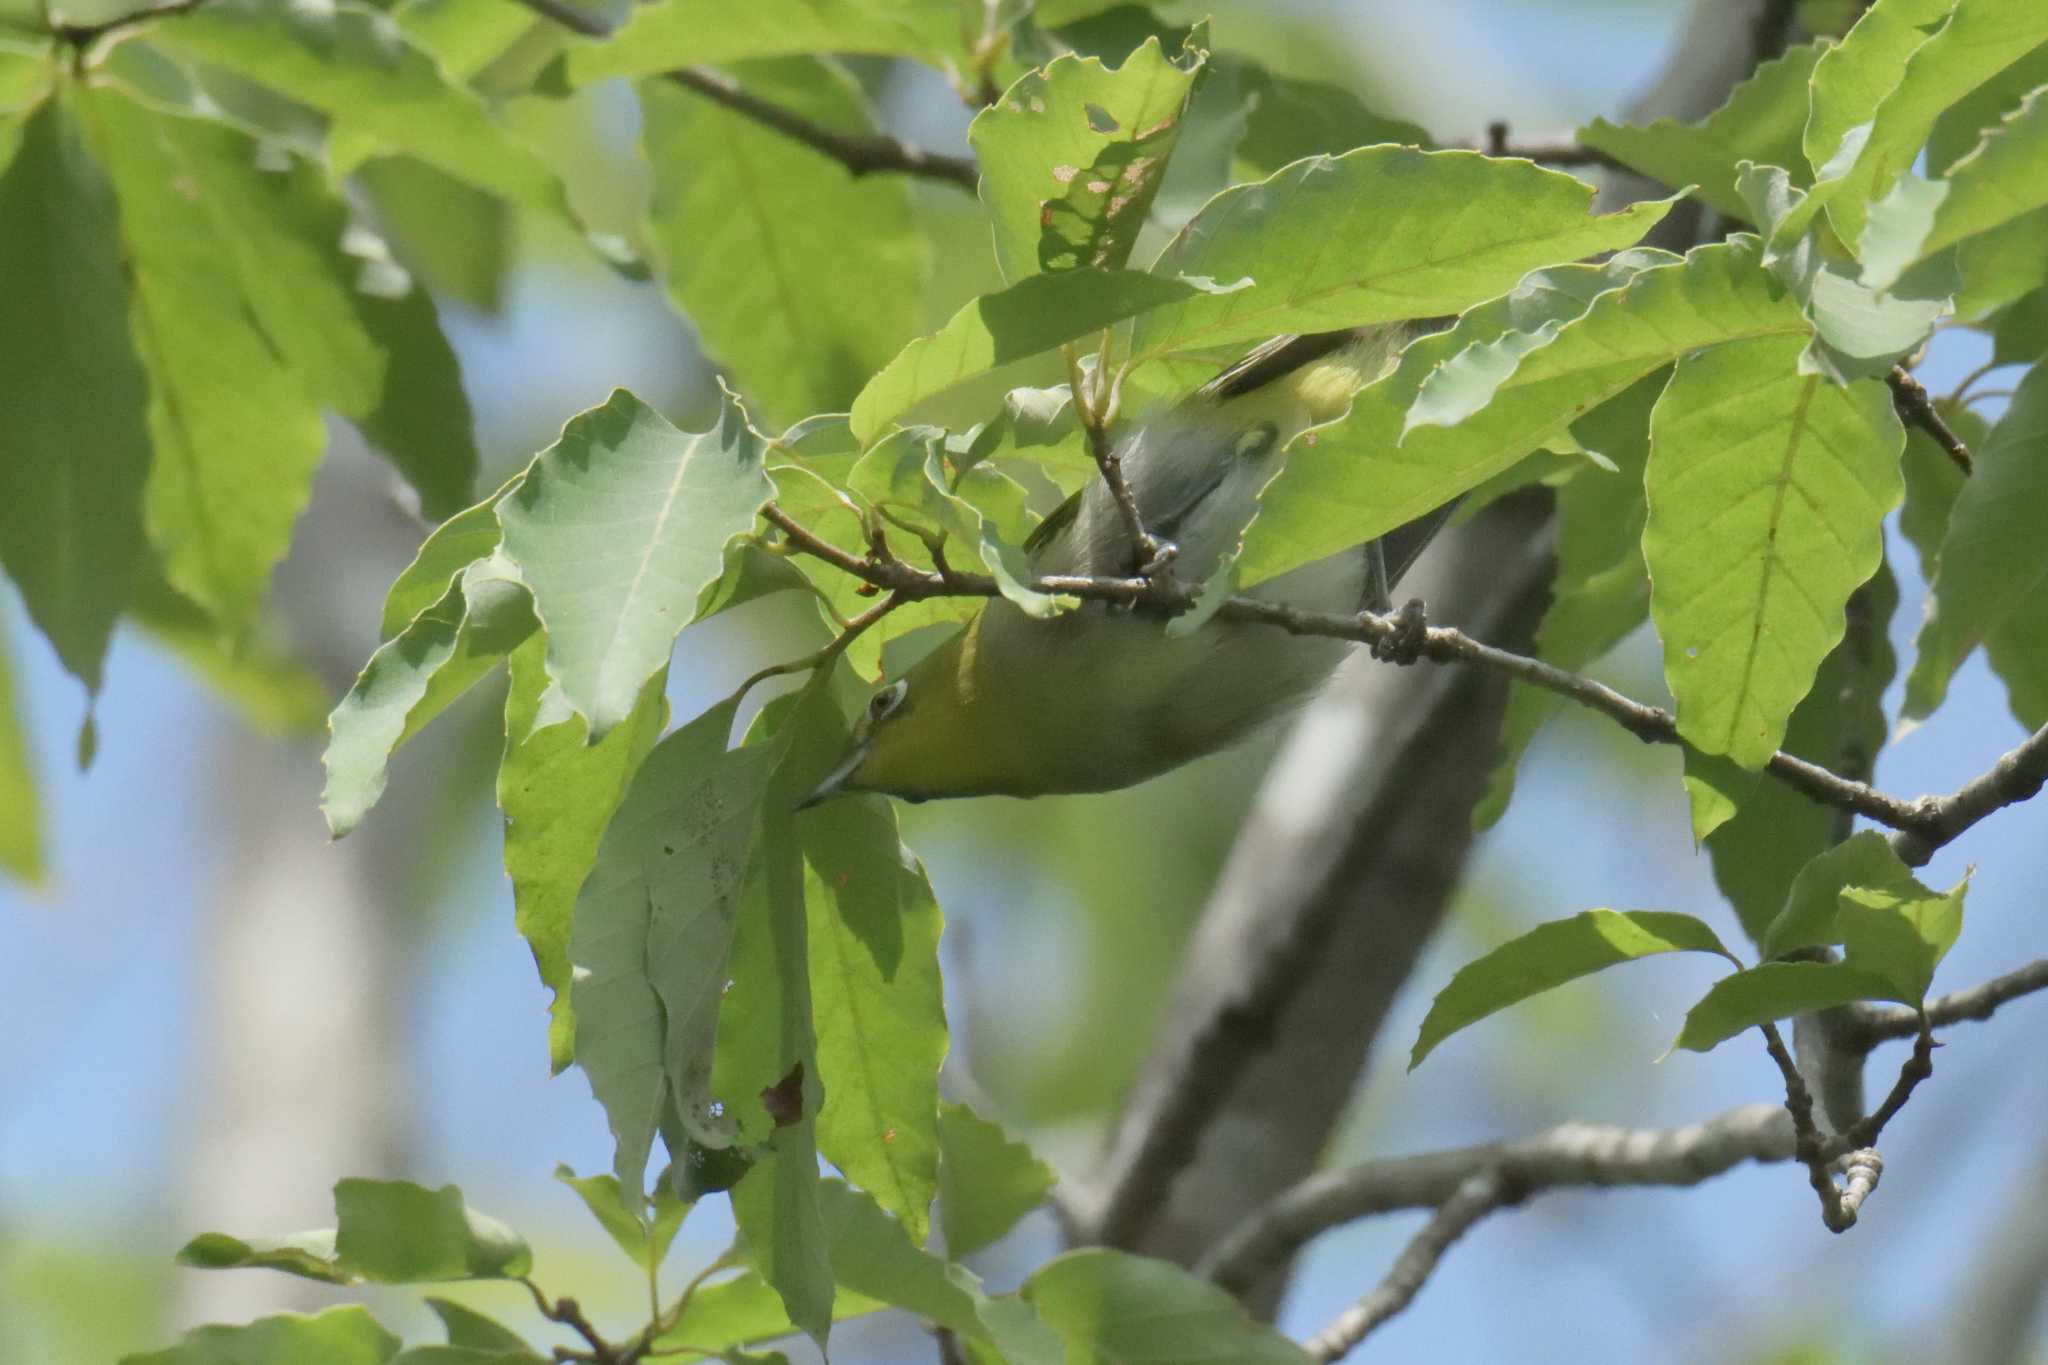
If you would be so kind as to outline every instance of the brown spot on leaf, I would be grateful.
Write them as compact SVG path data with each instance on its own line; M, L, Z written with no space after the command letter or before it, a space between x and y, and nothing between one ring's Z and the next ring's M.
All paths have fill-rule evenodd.
M802 1091L804 1071L803 1064L799 1061L791 1069L788 1074L774 1085L760 1091L760 1101L778 1129L799 1123L803 1116L803 1098Z

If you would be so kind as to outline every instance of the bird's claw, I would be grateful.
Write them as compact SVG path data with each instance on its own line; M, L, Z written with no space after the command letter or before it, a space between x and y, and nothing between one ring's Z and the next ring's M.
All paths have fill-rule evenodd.
M1420 659L1427 641L1427 619L1423 602L1418 598L1412 598L1388 618L1393 627L1391 632L1373 641L1369 648L1374 659L1402 665L1413 664Z

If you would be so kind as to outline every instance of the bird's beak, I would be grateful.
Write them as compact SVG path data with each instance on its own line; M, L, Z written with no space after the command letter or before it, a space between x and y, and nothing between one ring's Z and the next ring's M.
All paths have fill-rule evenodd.
M796 805L795 809L801 811L846 793L845 784L852 774L867 757L868 746L863 743L853 747L847 755L819 784L813 791Z

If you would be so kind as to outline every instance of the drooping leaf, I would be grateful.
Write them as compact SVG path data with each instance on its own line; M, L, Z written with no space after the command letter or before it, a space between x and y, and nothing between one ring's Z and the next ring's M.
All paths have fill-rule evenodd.
M1843 635L1843 607L1852 591L1875 571L1882 553L1882 520L1903 493L1898 461L1904 438L1887 389L1871 380L1840 389L1796 370L1803 344L1796 336L1754 339L1682 359L1653 416L1644 551L1653 582L1651 602L1683 738L1707 754L1724 754L1746 769L1758 769L1780 745L1791 712L1812 685L1815 670Z
M543 984L551 991L549 1041L551 1068L559 1073L574 1058L575 1020L571 992L570 930L577 896L597 859L600 842L634 774L664 728L668 716L659 674L650 681L633 713L595 745L587 742L587 724L549 691L540 638L529 638L509 654L511 684L506 703L505 746L496 781L497 800L505 819L504 865L514 891L516 927L531 949Z
M829 802L802 815L797 826L807 863L805 891L818 1064L828 1088L817 1123L820 1153L899 1219L915 1243L923 1243L939 1168L938 1072L948 1046L938 951L942 917L921 864L901 843L894 811L885 799L861 798Z
M1027 74L975 118L968 133L981 167L981 194L994 220L998 258L1007 279L1084 267L1114 271L1124 266L1164 177L1190 96L1207 55L1196 38L1176 60L1152 37L1114 69L1097 59L1066 54Z
M1107 1249L1068 1251L1032 1273L1019 1291L1065 1344L1067 1365L1114 1365L1136 1361L1228 1360L1237 1365L1303 1365L1309 1358L1300 1347L1256 1320L1230 1294L1170 1263Z
M151 458L143 372L131 346L118 210L105 174L87 150L72 97L43 103L24 124L18 149L0 182L0 383L0 488L0 563L65 667L96 694L113 623L127 602L145 547L142 501Z
M1680 951L1710 952L1734 960L1708 926L1691 916L1671 912L1595 910L1538 926L1461 968L1435 999L1413 1046L1409 1066L1412 1071L1440 1042L1473 1023L1532 996L1613 965L1661 953Z
M155 115L113 90L90 94L90 116L120 208L124 253L131 267L130 324L150 389L148 419L154 453L145 498L146 525L172 585L210 611L231 635L246 632L254 621L274 566L283 559L326 443L325 427L307 385L284 364L255 323L232 255L222 252L216 217L207 204L206 162L232 156L228 143L253 165L256 143L222 124Z
M2042 514L2048 507L2048 365L2037 365L2022 379L2008 407L1976 454L1976 470L1957 494L1941 546L1926 619L1916 639L1916 658L1907 682L1904 714L1922 719L1940 705L1954 672L1988 634L1998 628L2048 575L2048 536L2042 535Z
M483 103L471 92L446 80L432 56L412 44L390 17L352 0L315 7L270 5L263 0L211 0L202 8L151 30L151 42L173 53L213 64L329 116L332 140L346 141L348 151L335 157L344 169L374 154L406 153L478 188L544 214L563 213L561 185L538 158L492 121Z
M573 1190L622 1252L645 1272L661 1265L690 1207L676 1195L671 1182L659 1182L651 1198L622 1186L616 1176L608 1173L579 1177L566 1165L556 1166L555 1178Z
M963 1103L945 1102L939 1108L939 1205L947 1255L957 1261L996 1242L1044 1201L1057 1176L1025 1144L1011 1139L996 1122L983 1118Z
M1452 428L1421 427L1402 434L1406 414L1428 373L1464 346L1457 329L1411 342L1395 371L1359 392L1346 419L1317 431L1315 441L1292 444L1247 533L1239 578L1247 586L1350 547L1420 516L1514 464L1585 413L1694 349L1752 337L1809 335L1797 305L1759 266L1761 243L1740 235L1726 243L1697 248L1679 263L1642 270L1625 287L1601 295L1582 317L1561 329L1551 343L1527 354L1485 407Z
M1782 783L1727 765L1739 793L1727 818L1704 838L1716 882L1752 939L1761 942L1801 868L1835 842L1839 813ZM1821 665L1812 688L1792 712L1781 749L1829 768L1867 771L1885 741L1889 724L1882 698L1897 669L1887 631L1898 604L1897 586L1888 568L1884 568L1850 600L1849 611L1867 613L1867 621L1847 634Z
M929 253L912 217L909 185L901 175L854 176L844 166L772 129L658 79L642 85L643 147L654 174L651 232L672 298L698 329L704 347L766 415L784 423L814 412L844 409L865 380L919 330ZM822 126L859 136L874 132L874 117L856 83L840 68L812 57L746 64L732 73L747 91Z
M6 651L4 638L0 638L0 869L28 884L40 884L44 873L42 822L33 763L15 691L13 668Z
M556 443L538 455L523 479L498 505L504 553L519 569L547 631L549 671L574 709L589 720L592 740L599 739L632 710L647 679L664 665L677 634L696 616L703 592L721 579L726 545L749 529L772 488L763 469L764 442L748 426L741 407L728 394L714 430L686 435L625 390L616 390L606 404L573 417Z
M617 1146L614 1171L624 1188L642 1188L651 1142L670 1104L682 1108L698 1141L721 1146L731 1141L732 1121L711 1112L710 1051L756 811L765 790L774 755L760 749L725 750L735 705L728 700L657 743L639 768L602 839L596 862L577 897L569 957L574 966L575 1057L604 1108Z
M1156 273L1205 276L1224 284L1251 279L1250 288L1198 296L1153 311L1136 326L1133 353L1141 362L1183 351L1265 339L1277 332L1315 331L1451 313L1508 290L1530 269L1633 244L1669 209L1669 201L1638 204L1606 216L1589 216L1593 187L1521 160L1491 160L1475 153L1380 146L1296 162L1265 180L1219 194L1168 244L1153 268Z
M1763 1023L1871 999L1892 999L1892 985L1882 976L1841 963L1769 962L1723 977L1690 1010L1673 1048L1704 1052L1742 1032Z
M1672 188L1696 186L1699 197L1719 213L1746 220L1749 210L1734 184L1734 164L1742 159L1796 168L1801 165L1801 135L1808 118L1808 81L1825 51L1817 44L1799 44L1761 65L1731 91L1728 100L1703 120L1689 125L1666 117L1644 126L1616 125L1601 117L1578 131L1577 140Z
M338 838L352 831L384 792L389 756L483 677L536 630L532 599L515 569L500 555L473 562L439 600L378 649L329 718L330 741L324 757L327 779L321 802L331 832Z
M335 1229L325 1228L273 1238L238 1238L222 1233L203 1233L187 1242L175 1256L178 1264L197 1269L270 1269L327 1283L346 1284L358 1282L358 1274L340 1264L335 1252Z
M385 1365L399 1352L400 1339L381 1328L365 1309L353 1304L329 1308L312 1315L283 1314L262 1318L243 1326L207 1325L186 1332L179 1345L160 1351L124 1356L119 1365L301 1365L314 1360L324 1365Z
M439 601L453 582L474 563L490 557L498 547L501 537L495 506L523 474L509 481L489 498L454 515L435 528L388 590L380 619L380 639L388 641L400 633L418 614Z
M1573 438L1617 466L1613 471L1589 467L1575 472L1557 491L1557 572L1535 642L1537 657L1577 672L1605 654L1648 618L1649 582L1640 551L1641 530L1647 513L1642 481L1649 454L1649 415L1669 376L1660 370L1587 414L1571 427ZM1511 688L1502 727L1501 752L1474 815L1475 828L1486 829L1505 812L1513 790L1517 765L1543 724L1565 703L1553 693L1517 682Z
M939 331L911 342L862 388L852 405L852 431L863 445L870 443L892 422L923 401L974 376L1092 334L1118 322L1205 292L1200 282L1137 272L1076 269L1027 277L997 293L985 295L962 307Z

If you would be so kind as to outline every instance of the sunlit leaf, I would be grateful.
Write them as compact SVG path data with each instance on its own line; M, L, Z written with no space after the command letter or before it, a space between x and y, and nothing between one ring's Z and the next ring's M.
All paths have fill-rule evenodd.
M939 1109L939 1193L941 1218L947 1255L957 1261L1000 1240L1022 1217L1042 1205L1057 1175L1025 1145L1008 1137L999 1125L980 1116L963 1103L946 1102Z
M523 479L498 506L504 553L520 570L548 636L548 672L598 740L631 711L646 680L665 664L677 634L696 616L701 595L722 577L726 544L749 529L772 488L762 466L764 443L748 426L739 404L727 396L714 430L684 434L628 392L617 389L606 404L573 417L556 443L538 455Z
M1261 181L1217 195L1168 245L1153 268L1156 272L1209 277L1224 285L1249 278L1251 287L1224 294L1198 296L1157 310L1138 323L1132 346L1142 361L1184 350L1262 340L1277 332L1322 330L1447 314L1508 290L1530 269L1632 245L1669 210L1669 201L1640 203L1606 216L1589 216L1594 189L1572 177L1517 160L1493 160L1474 153L1379 146L1298 162Z
M1446 1038L1481 1019L1528 998L1613 965L1667 952L1692 951L1731 957L1710 928L1691 916L1669 912L1596 909L1562 920L1546 923L1504 944L1460 969L1434 1000L1411 1052L1411 1071Z
M465 1205L460 1189L450 1184L433 1191L410 1182L343 1179L334 1188L337 1228L335 1248L339 1263L370 1282L394 1284L481 1278L517 1278L531 1268L531 1254L524 1240L503 1224Z
M1865 266L1862 281L1875 288L1889 288L1909 267L1968 237L1996 229L2048 204L2048 118L2048 90L2031 96L2007 121L1992 129L1982 145L1952 168L1947 178L1930 182L1908 174L1900 179L1887 196L1871 206L1859 252Z
M635 7L631 19L606 41L574 44L568 58L568 74L579 85L611 77L655 74L694 64L721 65L749 59L818 53L908 55L943 66L963 55L963 25L980 23L981 15L940 0L847 0L824 7L805 0L768 0L742 7L706 4L701 0L659 0Z
M1734 973L1720 980L1691 1008L1673 1048L1704 1052L1750 1028L1767 1022L1867 1000L1892 998L1893 990L1885 977L1840 963L1774 962Z
M1644 175L1675 188L1695 185L1700 198L1719 213L1744 220L1750 211L1734 185L1734 164L1743 159L1797 168L1802 164L1801 135L1808 119L1808 80L1825 51L1817 44L1801 44L1762 64L1732 90L1727 101L1703 120L1689 125L1667 117L1643 126L1616 125L1601 117L1578 131L1578 140L1611 156Z
M1792 709L1810 688L1819 663L1843 636L1843 603L1875 571L1882 552L1882 521L1903 493L1897 462L1904 438L1887 388L1871 380L1842 389L1796 371L1803 344L1797 337L1770 337L1682 358L1653 415L1644 551L1653 583L1651 602L1683 738L1708 754L1725 754L1746 769L1758 769L1780 745Z
M992 211L999 260L1008 279L1082 267L1113 270L1124 267L1162 180L1206 52L1194 44L1176 61L1155 38L1145 42L1114 70L1095 58L1065 55L1022 77L998 101L977 115L968 133L981 165L981 195Z
M617 1177L609 1173L580 1177L564 1164L556 1166L555 1178L573 1190L622 1252L645 1272L661 1265L690 1207L675 1195L671 1182L659 1182L651 1200L621 1185Z
M1886 0L1866 7L1849 32L1823 52L1811 75L1811 111L1801 138L1807 164L1817 172L1841 152L1851 131L1871 121L1883 99L1896 88L1908 60L1955 8L1956 0ZM1771 158L1750 155L1751 160L1768 162Z

